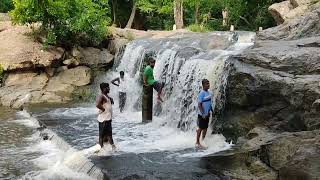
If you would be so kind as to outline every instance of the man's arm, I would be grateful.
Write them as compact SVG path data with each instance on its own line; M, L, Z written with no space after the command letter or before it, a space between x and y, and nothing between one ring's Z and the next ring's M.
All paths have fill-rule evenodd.
M203 94L201 92L198 96L198 100L197 98L198 102L198 107L201 113L203 118L205 118L204 113L204 109L202 105L203 98Z
M101 95L99 95L96 101L96 106L99 110L100 109L103 113L105 110L103 106L103 96Z
M198 102L198 107L202 115L203 113L204 115L204 108L203 110L202 102Z
M111 104L114 104L114 102L113 98L109 97L109 98L111 102Z
M147 76L144 72L143 79L144 86L148 86L147 80Z
M120 82L119 76L118 78L113 79L111 82L113 85L118 86L119 86ZM118 84L115 83L117 80Z

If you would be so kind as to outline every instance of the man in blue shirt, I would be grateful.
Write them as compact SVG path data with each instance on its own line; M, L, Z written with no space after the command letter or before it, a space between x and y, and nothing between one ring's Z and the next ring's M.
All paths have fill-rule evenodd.
M209 122L210 112L210 111L212 108L212 104L211 99L212 101L212 96L208 91L210 87L210 84L208 80L207 79L203 79L202 82L202 89L198 96L197 102L198 100L198 123L197 121L198 126L197 133L196 142L196 146L199 148L203 148L205 147L200 144L200 138L202 132L202 140L205 138Z

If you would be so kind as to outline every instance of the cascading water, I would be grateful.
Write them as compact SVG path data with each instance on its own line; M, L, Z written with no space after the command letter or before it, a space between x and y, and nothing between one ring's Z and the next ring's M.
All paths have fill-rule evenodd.
M135 84L130 84L131 91L129 97L135 97L142 92L141 82L141 74L144 62L145 56L153 56L156 60L154 71L155 79L165 83L165 86L163 90L165 102L162 105L161 112L155 108L156 114L160 114L166 125L179 128L186 131L195 129L196 125L195 121L197 113L197 104L196 99L201 87L201 80L205 78L209 79L211 83L211 91L213 92L215 100L213 104L219 103L221 94L221 89L224 85L226 76L223 71L225 64L225 60L231 55L236 54L253 45L255 33L243 32L232 33L226 32L226 33L218 32L220 33L192 34L164 39L155 39L139 40L131 42L127 47L123 57L121 63L117 69L118 71L123 70L130 76ZM130 108L136 104L130 100L128 106Z

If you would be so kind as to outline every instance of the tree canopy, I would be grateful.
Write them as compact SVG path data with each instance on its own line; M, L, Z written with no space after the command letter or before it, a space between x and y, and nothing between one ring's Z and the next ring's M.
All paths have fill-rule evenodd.
M91 1L93 0L14 0L15 9L11 11L12 20L15 23L27 25L32 25L36 23L41 27L37 30L45 35L45 44L59 44L63 46L69 47L75 44L87 44L98 45L105 37L107 29L107 25L111 22L109 6L107 1L101 0Z
M227 30L231 24L238 30L245 30L256 31L259 27L268 28L276 25L274 20L268 12L268 7L272 4L282 0L2 0L0 3L0 12L6 12L11 10L11 15L14 23L25 24L29 25L36 24L40 25L40 33L45 35L45 44L62 44L68 46L76 44L98 44L102 41L106 34L107 26L113 24L113 26L124 28L125 27L146 30L171 30L176 23L176 28L188 28L194 31Z

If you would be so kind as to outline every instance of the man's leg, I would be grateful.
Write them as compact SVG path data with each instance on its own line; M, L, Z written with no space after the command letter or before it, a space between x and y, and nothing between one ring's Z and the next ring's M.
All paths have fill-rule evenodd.
M202 130L203 132L202 125L202 119L203 121L202 116L198 115L197 122L198 127L197 132L196 142L196 146L199 148L203 148L203 147L200 142L200 138L202 132L203 134Z
M164 101L161 99L161 97L163 87L163 83L161 83L157 81L156 81L153 86L156 91L158 92L157 97L157 99L162 102Z
M125 104L126 96L125 98L126 94L127 93L119 92L119 106L120 112L122 112L124 108Z
M207 130L209 123L210 113L204 118L206 119L202 119L203 126L202 139L203 141L206 135L207 131Z
M104 122L99 122L99 144L101 148L103 147L104 135Z
M203 141L205 137L207 132L207 129L203 129L202 132L202 139Z
M106 129L107 133L106 133L108 141L114 150L115 148L115 147L112 135L112 126L111 122L113 121L109 120L111 121L106 121L107 125L106 123Z
M200 141L201 130L202 131L199 127L196 132L197 132L196 139L196 145L201 146Z

